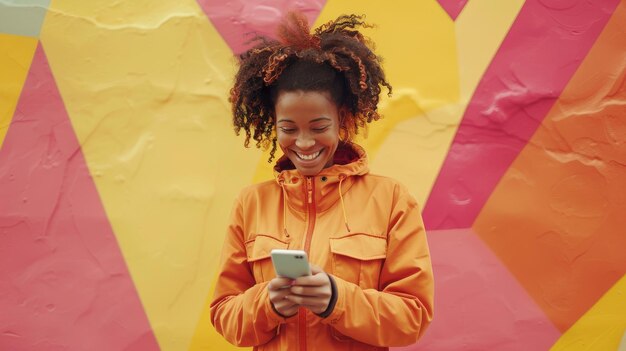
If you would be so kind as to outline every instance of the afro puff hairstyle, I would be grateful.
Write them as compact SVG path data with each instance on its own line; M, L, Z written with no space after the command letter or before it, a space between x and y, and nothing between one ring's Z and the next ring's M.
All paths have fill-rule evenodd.
M371 26L362 21L364 16L352 15L343 15L317 28L311 33L307 19L301 13L290 12L278 28L276 40L257 36L251 41L256 44L240 56L239 66L234 85L230 91L229 101L232 105L234 129L237 135L244 129L246 135L244 145L249 148L250 139L256 140L256 147L271 148L269 162L274 159L276 148L275 118L274 107L279 93L283 91L307 91L328 92L336 105L348 112L341 122L340 131L341 140L350 140L369 123L380 118L377 108L382 87L386 87L390 96L393 89L386 79L381 65L382 59L373 52L372 43L358 31L358 27L367 28Z

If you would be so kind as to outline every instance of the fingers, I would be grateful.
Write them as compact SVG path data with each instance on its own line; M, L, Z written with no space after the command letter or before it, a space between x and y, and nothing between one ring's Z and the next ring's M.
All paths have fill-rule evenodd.
M277 277L276 277L269 282L268 287L269 290L276 291L290 287L293 283L293 280L289 278Z
M320 268L316 266L311 266L312 276L302 277L295 280L289 291L291 293L284 298L296 304L306 308L317 314L323 313L328 307L332 294L332 289L329 276Z
M292 286L290 290L292 295L296 295L314 297L316 296L321 297L330 297L332 293L332 289L327 289L323 286Z
M283 298L276 301L272 301L272 303L277 312L286 317L293 316L296 312L297 314L298 309L300 306L296 303L286 298Z
M320 272L314 273L310 276L306 276L297 278L293 283L293 285L308 286L320 286L329 285L330 287L330 282L328 277L326 273L322 271L318 271Z
M281 315L285 317L289 317L296 314L299 307L296 303L286 298L291 292L289 288L291 286L292 280L287 278L282 278L278 277L271 280L268 285L268 293L270 301L274 307L275 310Z
M311 267L312 275L298 278L294 280L287 278L277 277L271 280L268 285L269 297L276 310L283 316L288 317L297 313L299 307L305 307L317 314L322 313L328 308L332 294L332 290L329 277L320 267L312 265Z
M274 278L269 282L268 287L269 298L275 305L282 301L287 295L291 294L290 288L291 286L291 280L283 278Z

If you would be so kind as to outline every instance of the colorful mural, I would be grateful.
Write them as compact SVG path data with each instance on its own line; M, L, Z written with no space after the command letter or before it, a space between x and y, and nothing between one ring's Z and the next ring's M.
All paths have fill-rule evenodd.
M234 73L237 53L244 51L252 32L270 35L283 14L292 9L303 11L315 26L344 13L361 13L377 27L367 30L384 62L395 95L383 98L380 108L384 118L371 126L367 137L358 140L369 153L373 172L394 177L405 183L423 207L436 278L435 320L420 343L397 350L626 350L626 105L626 0L559 1L555 0L434 0L393 2L345 0L226 0L130 1L0 0L0 350L235 350L211 327L208 308L227 220L234 197L243 186L273 177L266 152L243 148L243 140L232 133L227 95Z

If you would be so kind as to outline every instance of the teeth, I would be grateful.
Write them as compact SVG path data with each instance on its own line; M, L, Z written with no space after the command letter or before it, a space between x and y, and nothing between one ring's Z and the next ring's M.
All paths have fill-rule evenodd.
M295 153L299 156L298 157L304 160L312 160L319 156L322 150L319 150L319 151L313 154L308 155L304 155L299 153Z

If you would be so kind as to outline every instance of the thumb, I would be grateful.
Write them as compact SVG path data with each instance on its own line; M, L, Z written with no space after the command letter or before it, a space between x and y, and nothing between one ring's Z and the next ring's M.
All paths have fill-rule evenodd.
M322 268L316 265L310 265L312 275L313 275L324 272Z

